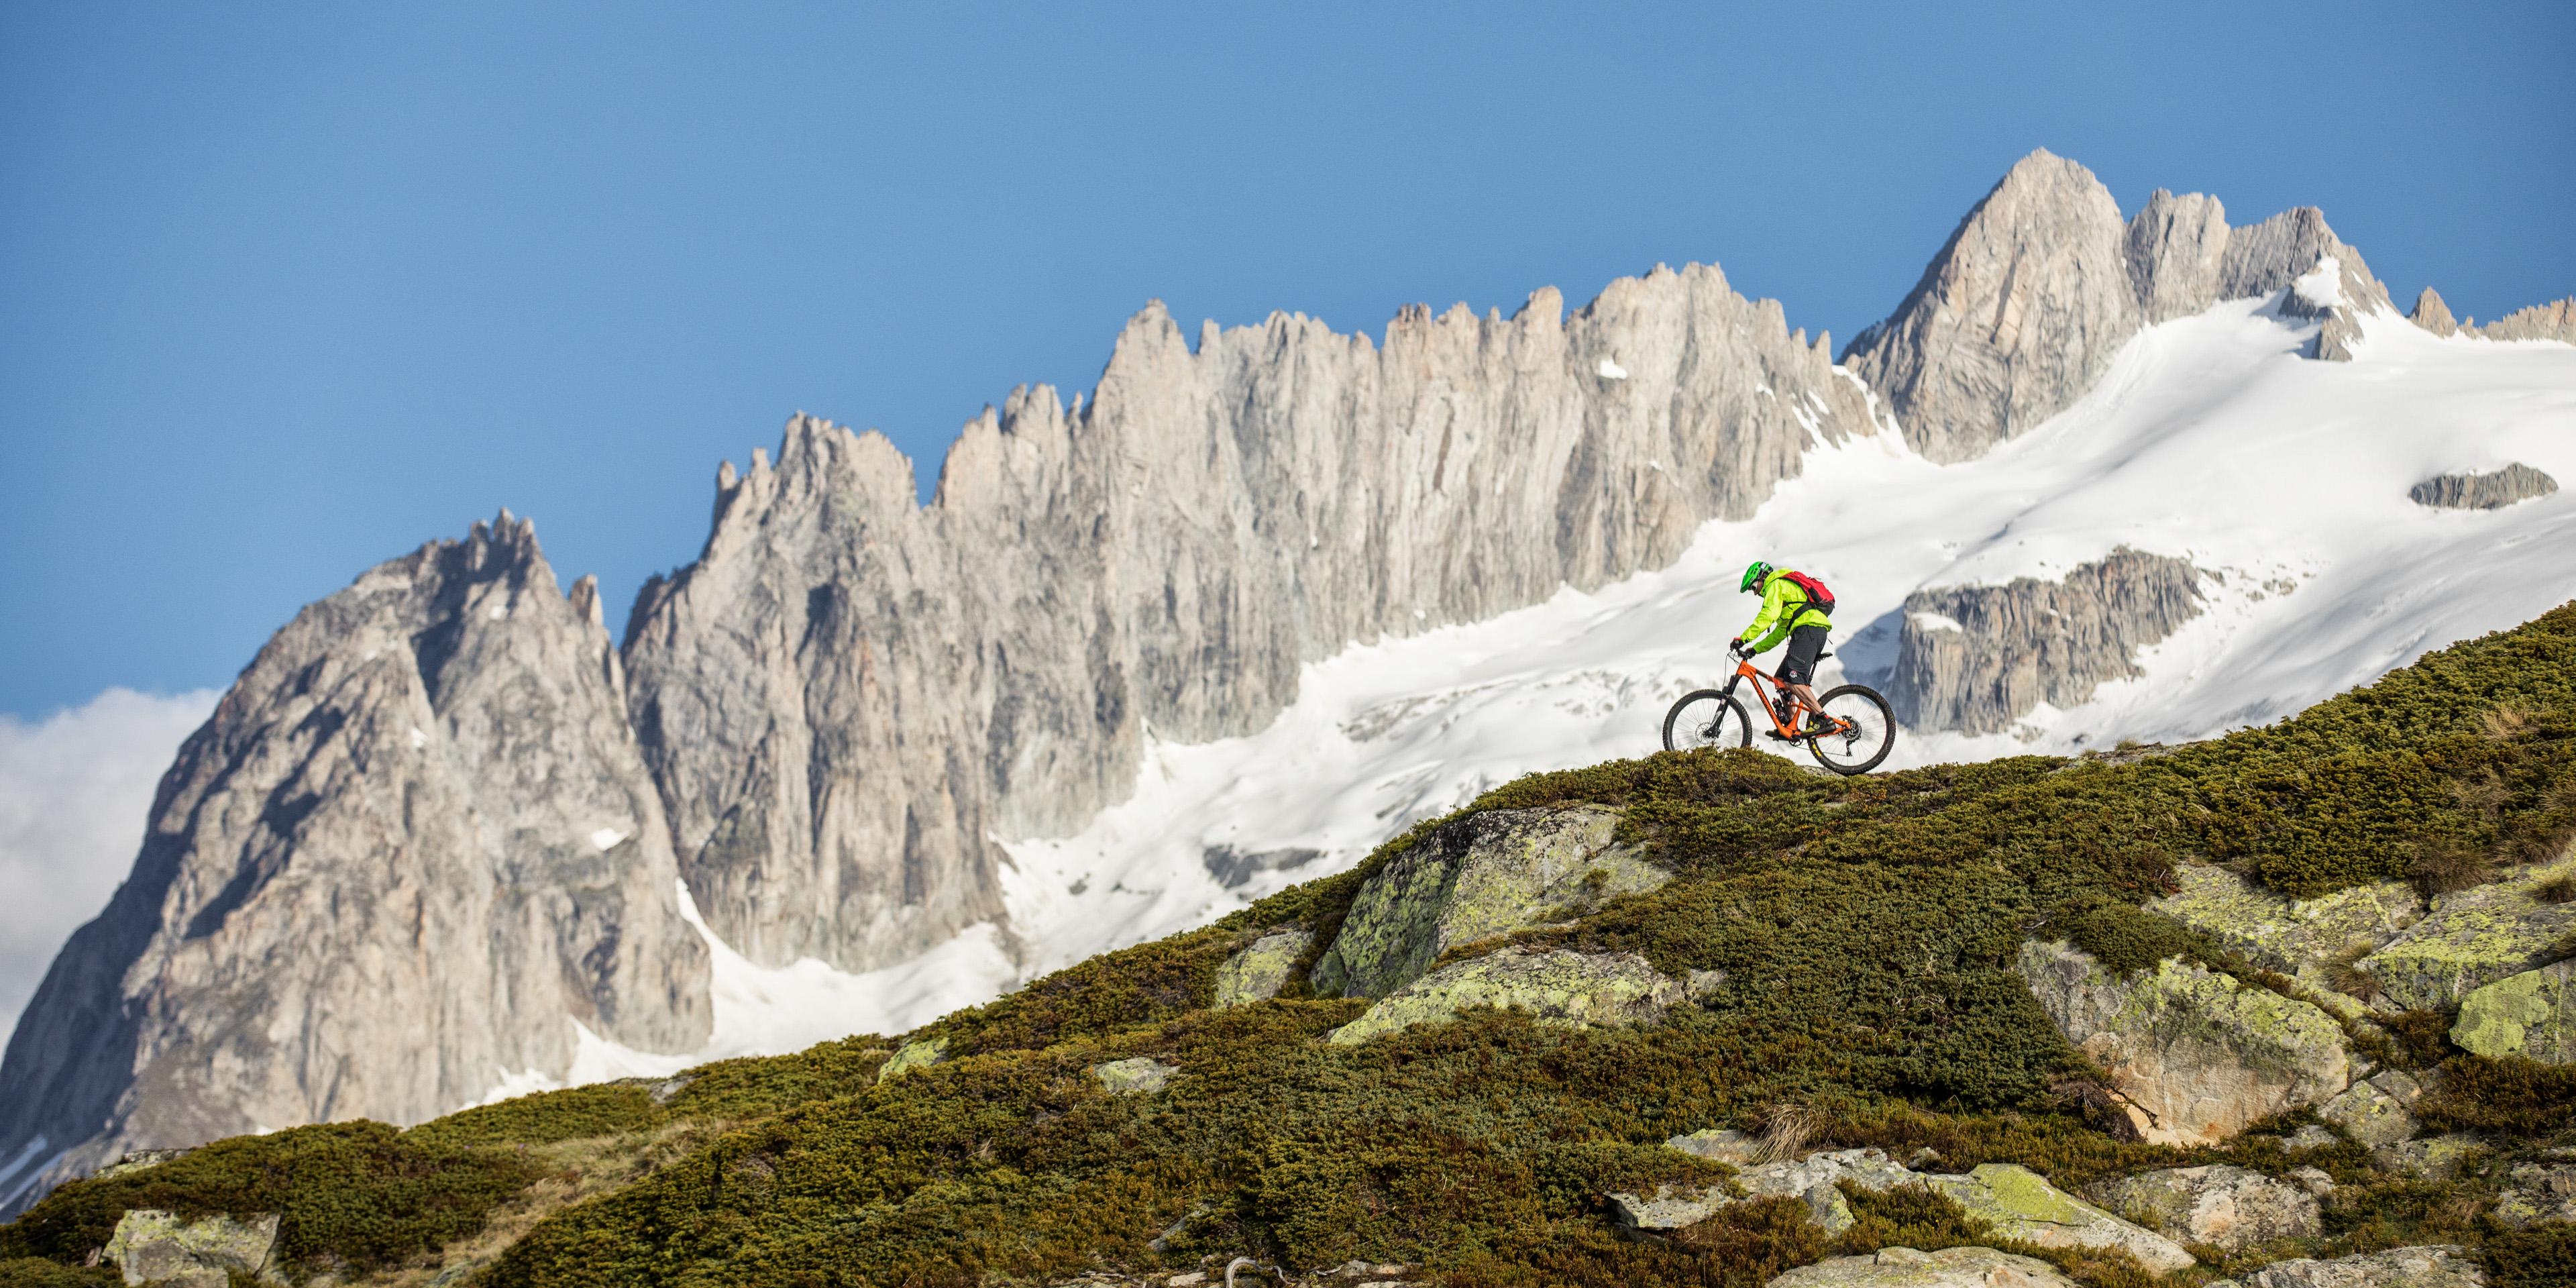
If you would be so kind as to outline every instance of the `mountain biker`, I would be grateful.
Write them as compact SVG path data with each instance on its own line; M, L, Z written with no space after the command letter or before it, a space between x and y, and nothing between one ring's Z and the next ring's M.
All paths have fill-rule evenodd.
M1808 587L1822 585L1811 578L1756 560L1745 569L1739 592L1763 594L1759 614L1729 646L1748 657L1763 653L1786 638L1789 646L1775 674L1784 692L1779 705L1781 725L1788 725L1794 714L1791 697L1803 702L1812 713L1808 730L1792 731L1793 738L1829 726L1810 683L1830 630L1830 596L1820 602ZM1775 740L1783 738L1777 731L1764 731Z

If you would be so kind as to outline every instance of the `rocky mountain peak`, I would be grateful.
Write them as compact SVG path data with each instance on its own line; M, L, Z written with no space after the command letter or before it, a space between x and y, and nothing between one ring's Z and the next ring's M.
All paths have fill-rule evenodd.
M2434 287L2426 286L2420 293L2408 316L2415 324L2436 335L2447 336L2454 334L2460 325Z
M2107 189L2086 168L2042 150L2022 159L1966 217L1894 314L1855 337L1843 361L1889 399L1914 447L1937 461L1964 460L2044 422L2088 391L2127 340L2144 325L2201 312L2220 300L2282 294L2282 314L2320 322L2314 357L2348 360L2362 314L2394 309L2357 250L2339 240L2316 208L2297 208L2233 231L2217 198L2159 190L2125 223Z
M0 1074L0 1151L55 1158L49 1175L75 1175L128 1149L191 1145L214 1136L352 1116L415 1122L478 1099L515 1074L564 1075L579 1029L647 1050L693 1050L709 1032L708 953L680 915L666 823L625 717L615 655L597 616L595 582L563 596L527 522L506 513L367 571L345 590L307 607L259 652L166 775L134 872L99 917L76 932L18 1025Z
M2069 403L2098 376L2142 319L2125 247L2128 229L2111 194L2087 168L2040 149L2021 160L1964 219L1894 315L1854 341L1843 361L1889 397L1914 447L1937 461L1962 460L2038 424Z

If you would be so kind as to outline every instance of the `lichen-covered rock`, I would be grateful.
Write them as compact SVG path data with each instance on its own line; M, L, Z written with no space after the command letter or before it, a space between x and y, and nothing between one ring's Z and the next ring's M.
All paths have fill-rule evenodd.
M2043 1008L2072 1045L2105 1068L2115 1089L2128 1098L2141 1133L2157 1143L2198 1144L2218 1141L2273 1113L2319 1102L2345 1088L2350 1068L2341 1029L2328 1014L2308 1003L2249 987L2176 957L2124 981L2105 970L2090 955L2063 943L2024 944L2017 965Z
M2084 1191L2085 1197L2115 1213L2177 1241L2204 1244L2235 1252L2283 1239L2317 1237L2322 1231L2322 1213L2316 1196L2303 1185L2236 1166L2212 1165L2154 1171L2097 1183Z
M2311 1123L2302 1126L2285 1138L2285 1147L2295 1151L2330 1147L2340 1143L2338 1136L2329 1128Z
M2349 1016L2365 1010L2362 1000L2342 993L2328 967L2384 945L2424 916L2424 900L2408 883L2389 882L2353 887L2309 899L2291 899L2250 883L2222 866L2188 862L2176 868L2179 890L2147 905L2261 967L2295 977Z
M2074 1283L2046 1262L1985 1247L1959 1246L1928 1253L1893 1245L1868 1254L1832 1258L1790 1270L1769 1281L1765 1288L2075 1288Z
M1313 935L1308 931L1293 929L1267 933L1228 958L1218 969L1213 1005L1219 1009L1244 1005L1274 997L1285 983L1295 963L1313 942Z
M2551 1064L2576 1064L2576 959L2517 974L2473 990L2464 1000L2450 1037L2460 1048L2489 1058L2516 1055Z
M2552 903L2538 896L2539 889L2553 879L2576 873L2576 855L2532 866L2503 880L2438 897L2426 916L2357 964L2393 1003L2405 1009L2453 1009L2476 989L2548 963L2576 929L2576 903Z
M1855 1225L1855 1216L1837 1183L1846 1181L1874 1193L1896 1186L1925 1183L1925 1178L1895 1163L1877 1148L1813 1152L1803 1158L1741 1168L1733 1180L1740 1196L1721 1188L1664 1185L1648 1198L1622 1192L1608 1195L1615 1218L1631 1229L1654 1231L1680 1228L1704 1220L1732 1202L1762 1198L1794 1198L1805 1204L1808 1218L1829 1237L1838 1236Z
M2037 1174L2017 1164L1982 1164L1963 1176L1928 1175L1925 1180L1935 1190L1949 1196L1972 1218L1986 1223L1996 1235L2052 1249L2119 1250L2154 1272L2167 1273L2196 1264L2195 1259L2174 1240L2121 1218L2062 1191Z
M1140 1056L1107 1062L1092 1067L1090 1071L1108 1093L1114 1095L1152 1094L1160 1091L1179 1070L1176 1066L1164 1064L1152 1057Z
M2508 1186L2492 1210L2497 1219L2516 1226L2553 1221L2576 1221L2576 1165L2522 1163L2511 1167Z
M907 1043L901 1047L880 1066L875 1081L880 1084L902 1074L934 1064L945 1054L950 1041L944 1034Z
M2559 486L2549 474L2517 461L2495 471L2476 474L2453 473L2434 476L2415 485L2408 494L2416 503L2434 508L2495 509L2555 493Z
M1618 811L1589 806L1480 812L1449 822L1389 861L1359 889L1337 935L1311 971L1314 987L1320 995L1384 997L1418 978L1450 947L1585 912L1612 895L1651 890L1669 880L1669 874L1641 860L1633 848L1615 844Z
M2327 1260L2300 1259L2278 1262L2255 1271L2243 1279L2244 1288L2481 1288L2486 1281L2474 1255L2459 1246L2439 1245L2400 1248Z
M1379 1000L1357 1019L1328 1033L1330 1042L1350 1046L1421 1023L1441 1023L1470 1008L1493 1007L1523 1011L1548 1024L1576 1027L1656 1022L1687 994L1684 984L1658 972L1638 954L1588 955L1568 950L1534 951L1506 949L1446 966Z
M2389 1071L2356 1083L2317 1106L2317 1115L2356 1143L2373 1148L2394 1144L2414 1136L2420 1127L2410 1108L2421 1089L2403 1072Z
M2371 1166L2381 1172L2414 1176L2436 1181L2448 1181L2458 1177L2474 1153L2485 1148L2485 1141L2464 1132L2439 1136L2401 1141L2379 1146L2371 1152Z
M124 1213L104 1251L104 1259L117 1264L127 1285L167 1285L173 1288L229 1288L234 1271L267 1282L277 1281L268 1268L281 1217L274 1213L258 1215L246 1222L221 1214L186 1222L167 1210L139 1209Z
M1666 1141L1667 1148L1739 1167L1748 1167L1758 1161L1761 1151L1760 1143L1745 1132L1732 1129L1705 1129L1688 1134L1674 1136Z

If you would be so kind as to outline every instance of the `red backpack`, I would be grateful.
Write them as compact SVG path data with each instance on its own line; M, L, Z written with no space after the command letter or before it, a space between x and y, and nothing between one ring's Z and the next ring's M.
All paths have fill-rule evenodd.
M1803 573L1791 571L1783 571L1778 574L1803 590L1808 597L1809 605L1830 616L1835 609L1835 599L1832 593L1823 583Z

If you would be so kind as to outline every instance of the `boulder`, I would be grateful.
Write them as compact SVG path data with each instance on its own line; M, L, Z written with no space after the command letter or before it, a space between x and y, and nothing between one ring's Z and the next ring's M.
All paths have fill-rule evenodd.
M1739 1167L1748 1167L1757 1162L1762 1151L1759 1141L1746 1133L1732 1129L1705 1129L1688 1134L1675 1136L1667 1140L1666 1147L1685 1153Z
M2278 1179L2242 1167L2215 1165L2154 1171L2094 1184L2083 1192L2087 1198L2117 1214L2179 1242L2207 1244L2232 1253L2282 1239L2318 1237L2322 1232L2322 1216L2317 1197L2297 1181Z
M1638 954L1590 955L1567 950L1540 951L1510 948L1454 963L1408 984L1374 1004L1357 1019L1328 1033L1328 1041L1342 1045L1356 1044L1421 1023L1445 1022L1467 1008L1496 1007L1527 1012L1543 1023L1571 1027L1655 1022L1689 994L1686 985L1658 972Z
M1227 959L1218 969L1213 1006L1218 1009L1246 1005L1274 997L1286 981L1294 964L1310 947L1314 936L1308 931L1291 929L1268 932Z
M2394 1144L2414 1136L2420 1127L2410 1108L2420 1096L2420 1088L2411 1077L2399 1071L2387 1071L2355 1084L2318 1106L2317 1115L2356 1143L2375 1148Z
M2513 1166L2509 1174L2509 1186L2499 1198L2493 1211L2497 1219L2516 1226L2552 1221L2576 1221L2576 1165L2523 1163Z
M2339 1143L2339 1137L2329 1128L2311 1123L2302 1126L2285 1139L2285 1147L2292 1150L2306 1150L2330 1147Z
M2356 963L2392 1002L2405 1009L2454 1009L2476 989L2549 963L2576 928L2576 903L2551 903L2539 896L2540 888L2556 878L2576 874L2576 855L2545 864L2533 865L2504 880L2438 897L2429 913L2387 944Z
M2450 1038L2463 1049L2487 1057L2518 1055L2549 1064L2576 1064L2576 959L2516 974L2475 989L2464 999Z
M1925 1184L1925 1178L1891 1161L1882 1151L1872 1148L1814 1152L1801 1159L1742 1168L1734 1179L1740 1195L1717 1188L1664 1185L1650 1197L1617 1192L1608 1196L1615 1218L1628 1229L1651 1231L1677 1229L1706 1219L1720 1209L1736 1201L1764 1198L1794 1198L1806 1205L1808 1218L1829 1237L1840 1236L1857 1221L1837 1183L1845 1180L1874 1193L1896 1186Z
M1174 1066L1164 1064L1151 1057L1140 1056L1108 1062L1092 1067L1090 1071L1108 1093L1114 1095L1150 1094L1160 1091L1179 1070Z
M1770 1281L1765 1288L2074 1288L2074 1284L2048 1263L1986 1247L1951 1247L1930 1253L1902 1247L1887 1247L1870 1254L1832 1258L1788 1271Z
M2189 862L2177 867L2178 892L2145 905L2264 968L2299 979L2348 1017L2365 1009L2363 1001L2343 993L2330 967L2360 951L2375 951L2423 917L2424 899L2406 882L2389 882L2353 887L2309 899L2291 899L2249 882L2223 867Z
M2115 1250L2127 1254L2154 1273L2168 1273L2194 1265L2196 1260L2176 1242L2067 1194L2024 1166L1988 1163L1963 1176L1927 1175L1926 1183L1957 1202L1971 1218L1985 1222L1995 1235L2051 1249Z
M2244 1288L2481 1288L2485 1281L2473 1253L2456 1246L2418 1246L2324 1260L2300 1259L2274 1263L2250 1274L2243 1280Z
M245 1222L221 1214L185 1222L167 1210L139 1209L123 1213L104 1251L104 1259L117 1264L127 1285L167 1285L173 1288L229 1288L235 1272L266 1282L281 1282L269 1266L280 1220L279 1213L260 1214Z
M1445 824L1396 856L1363 884L1331 945L1314 966L1311 977L1318 995L1385 997L1421 977L1450 947L1585 913L1613 895L1653 890L1670 877L1613 840L1620 813L1589 806L1478 812Z
M2312 1004L2247 986L2176 957L2124 980L2103 969L2090 955L2066 944L2028 942L2016 963L2040 1003L2070 1043L2106 1069L2113 1088L2129 1099L2140 1132L2151 1142L2190 1145L2221 1141L2265 1116L2324 1100L2345 1088L2350 1068L2341 1029L2334 1019Z
M2374 1169L2386 1173L2411 1175L2434 1181L2448 1181L2458 1177L2473 1152L2483 1149L2485 1142L2472 1134L2454 1133L2434 1137L2403 1141L2381 1146L2372 1151L2371 1162Z
M876 1078L877 1084L882 1084L897 1076L936 1063L945 1053L950 1040L944 1035L908 1042L901 1047L880 1068Z

